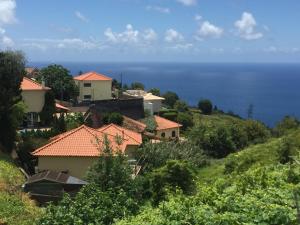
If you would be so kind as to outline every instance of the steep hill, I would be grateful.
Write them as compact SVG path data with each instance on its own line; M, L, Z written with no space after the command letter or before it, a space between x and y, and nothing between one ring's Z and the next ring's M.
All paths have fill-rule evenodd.
M35 219L41 214L41 210L37 207L33 201L29 199L27 195L21 192L21 186L25 180L23 175L11 160L8 156L0 152L0 224L19 225L30 225L34 224Z

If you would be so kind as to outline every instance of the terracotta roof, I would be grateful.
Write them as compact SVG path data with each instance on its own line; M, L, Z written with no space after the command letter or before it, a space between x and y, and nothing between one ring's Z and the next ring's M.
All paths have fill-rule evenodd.
M130 118L125 116L123 116L124 120L123 118L123 127L124 127L131 130L141 133L145 131L146 127L147 126L143 123Z
M56 156L60 157L64 156L85 157L94 157L99 156L102 152L104 145L104 140L105 136L107 136L110 146L115 154L118 151L124 152L126 150L126 146L131 144L133 141L128 139L127 137L122 138L122 142L118 144L116 140L116 136L106 134L95 129L82 125L82 126L62 134L58 136L48 144L36 150L32 154L35 156Z
M95 80L102 81L107 81L112 80L112 78L105 76L105 75L94 72L90 72L74 77L75 81L76 80L84 81L82 80L91 81L97 81Z
M142 136L141 134L127 129L114 124L110 124L97 129L102 132L110 135L117 136L117 135L125 138L133 145L138 145L142 144Z
M155 120L157 124L157 126L156 130L163 130L168 129L181 127L182 125L180 124L169 120L158 116L154 116Z
M21 87L20 87L22 91L31 90L50 90L50 88L48 87L46 87L33 80L26 77L24 77L21 83Z
M70 111L70 109L58 103L55 103L55 107L58 109L63 110Z

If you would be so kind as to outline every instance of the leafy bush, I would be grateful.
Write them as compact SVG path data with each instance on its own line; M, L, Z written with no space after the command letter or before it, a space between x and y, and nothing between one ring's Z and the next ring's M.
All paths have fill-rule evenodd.
M169 112L165 113L161 116L167 119L172 121L176 121L177 117L177 112Z
M191 194L195 192L196 185L195 184L195 172L193 167L186 161L171 160L166 162L166 165L160 168L155 170L150 174L151 186L153 194L153 200L155 204L161 201L166 199L167 193L167 189L173 192L180 188L184 194Z
M180 112L179 114L178 112L177 121L177 122L181 124L182 126L182 128L183 130L187 130L187 128L192 127L194 123L193 122L193 117L192 115L188 113L184 113Z
M185 101L181 100L177 100L174 105L174 109L178 111L179 112L185 112L189 110L188 105Z
M298 128L300 123L296 118L288 116L286 116L274 127L273 131L276 137L277 136L281 136L288 133L289 132L294 130Z
M289 166L274 166L272 167L260 167L251 169L244 173L233 176L226 177L226 179L220 178L211 183L207 183L199 184L197 195L189 197L180 195L169 197L168 201L161 202L158 207L153 207L149 206L145 208L136 216L131 217L118 222L117 225L136 225L145 223L154 225L163 224L210 224L214 225L221 224L255 224L259 225L264 224L281 224L292 225L297 224L295 204L292 193L297 186L287 181ZM294 176L299 177L299 167L298 171L294 171Z
M44 125L48 126L52 124L53 120L53 116L56 110L55 107L55 99L54 95L52 91L47 91L45 94L45 102L42 111L40 112L40 116L42 125Z
M89 184L84 186L74 199L71 199L67 194L63 199L57 206L51 205L48 206L45 213L39 221L38 224L42 225L65 224L63 225L83 224L100 224L107 225L112 224L115 220L129 216L137 212L138 208L138 204L123 191L116 192L112 190L109 190L105 192L101 191L95 184Z
M202 167L208 164L207 158L201 149L196 145L188 141L183 143L169 142L163 142L154 144L150 143L147 143L138 150L137 158L139 158L139 162L141 162L142 168L144 173L151 171L156 168L158 168L166 164L167 160L184 160L188 161L195 167Z
M247 134L249 142L254 144L261 143L265 142L271 135L270 130L262 123L258 121L252 120L247 120L244 122L245 128L245 130Z
M160 89L156 88L151 88L148 92L152 93L153 95L160 96Z
M113 123L117 125L122 125L123 121L123 117L120 113L116 112L111 112L113 113L105 113L103 116L102 120L103 124L108 124Z
M84 117L82 113L74 113L73 115L71 114L67 114L65 118L66 125L66 129L69 130L75 129L76 128L82 125L83 123L84 125Z
M169 91L167 92L162 96L165 98L164 103L165 104L169 107L172 108L174 108L174 105L177 100L179 100L179 99L178 95L174 92Z
M212 112L213 106L210 100L206 99L202 99L204 100L200 100L198 103L198 107L202 112L203 114L210 115Z
M157 124L153 116L148 116L150 117L146 117L143 121L146 126L146 131L148 131L154 133L157 127Z

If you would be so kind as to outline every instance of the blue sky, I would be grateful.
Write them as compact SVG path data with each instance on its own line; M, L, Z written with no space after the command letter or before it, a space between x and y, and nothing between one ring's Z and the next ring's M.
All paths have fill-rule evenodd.
M300 62L300 30L298 24L300 20L300 0L294 0L85 0L0 0L0 49L15 49L22 50L26 55L29 61L88 61L92 62L107 61L173 61L196 62Z

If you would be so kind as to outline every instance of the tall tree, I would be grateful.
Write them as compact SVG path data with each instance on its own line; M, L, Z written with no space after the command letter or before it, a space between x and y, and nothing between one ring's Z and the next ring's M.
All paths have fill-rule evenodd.
M2 144L6 151L10 151L14 147L14 143L16 136L16 130L18 125L20 125L16 123L16 115L15 111L16 109L16 105L21 99L21 92L20 87L23 77L25 74L25 59L22 53L18 52L7 51L5 52L0 52L0 115L0 144Z
M171 108L173 108L176 101L180 99L179 98L177 94L173 92L169 91L167 92L162 96L165 98L164 103Z
M54 65L49 65L48 67L41 69L41 70L37 78L40 81L44 81L46 85L47 86L51 88L55 96L55 98L68 101L72 99L75 100L78 95L79 91L70 73L67 69L60 65L52 64Z

